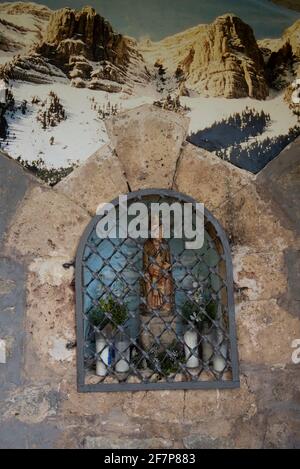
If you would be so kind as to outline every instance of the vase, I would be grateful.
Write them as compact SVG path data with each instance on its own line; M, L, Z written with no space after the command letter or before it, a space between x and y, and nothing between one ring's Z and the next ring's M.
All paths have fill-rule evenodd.
M112 352L111 348L108 343L107 339L100 333L96 335L96 352L98 356L96 363L96 375L101 376L106 376L108 372L108 368L111 366L112 362Z
M227 345L224 341L223 343L223 338L224 336L222 331L218 329L217 334L217 342L216 347L218 351L215 354L213 360L213 367L215 371L220 373L223 372L226 367L227 349Z
M194 329L190 329L185 332L184 337L184 346L186 361L186 367L189 368L195 368L199 366L199 362L198 341L198 334L196 330Z
M213 363L213 367L216 372L223 372L226 366L226 360L223 355L226 350L226 345L224 350L223 346L224 347L223 345L220 350L222 351L222 354L217 354L214 356Z
M121 373L125 373L129 371L130 357L130 344L128 338L123 335L121 335L117 337L115 344L115 371Z

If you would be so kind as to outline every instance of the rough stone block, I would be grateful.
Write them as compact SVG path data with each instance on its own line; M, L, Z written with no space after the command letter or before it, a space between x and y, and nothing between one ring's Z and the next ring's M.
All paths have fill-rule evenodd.
M256 397L257 406L260 413L263 414L279 408L288 408L290 404L299 401L300 394L300 380L299 365L292 364L288 365L283 364L277 366L250 364L241 364L241 372L246 378L250 390Z
M225 203L227 198L238 191L244 186L250 183L255 178L250 173L235 167L229 163L222 160L213 154L205 150L185 142L181 155L176 173L175 182L175 187L178 191L193 197L197 202L202 203L213 212L215 208Z
M34 180L36 179L18 163L4 154L0 150L0 242L1 242L7 227L20 202L26 193L29 187L38 182Z
M300 417L300 413L298 409L291 408L289 409L277 410L267 417L267 428L264 441L264 447L268 449L300 449L300 427L299 423Z
M237 326L240 361L247 363L251 363L275 365L283 365L292 364L292 355L293 349L291 345L294 339L300 338L300 322L299 318L293 316L287 311L279 307L276 300L269 300L265 301L245 301L236 306L237 315Z
M258 192L254 182L243 188L235 194L226 199L223 204L215 210L214 214L224 228L233 245L241 245L246 246L251 250L257 252L273 252L282 251L290 245L296 242L294 234L281 218L281 212L272 200L265 201Z
M43 257L63 257L66 263L74 258L79 240L90 218L87 212L63 195L57 193L48 187L36 187L27 193L11 221L10 228L7 233L6 239L5 250L7 251L11 249L24 256L29 256L34 258Z
M115 149L125 171L127 179L132 190L136 190L146 188L171 188L178 158L181 150L182 143L185 139L187 132L189 123L189 119L179 114L161 109L150 105L144 105L125 112L107 121L106 126L111 143Z
M278 298L287 291L287 281L284 256L283 252L277 250L272 252L254 252L250 249L244 246L234 246L232 254L234 279L235 284L240 293L240 296L245 300L265 300L273 298Z
M132 398L126 401L123 410L128 416L136 418L148 419L160 422L178 423L182 420L184 403L184 391L179 390L175 391L149 391L145 393L139 393L133 394Z
M245 379L241 375L241 383L240 388L235 389L199 391L194 390L190 390L186 393L184 411L184 422L191 424L195 424L201 422L206 422L212 420L224 423L224 420L241 418L250 419L255 415L257 411L255 395L250 391ZM213 433L215 438L223 437L225 429L222 424L221 428L216 428Z
M56 186L56 190L66 195L80 206L89 211L90 214L94 215L99 204L106 202L110 202L120 194L125 194L129 191L120 162L108 144L102 147L78 168L73 171L69 176L64 179Z
M25 372L27 377L38 382L49 380L49 375L54 383L64 378L72 381L76 374L75 355L75 349L67 350L67 343L76 341L75 330L75 312L74 294L69 281L61 281L58 285L54 280L53 283L50 276L45 279L42 271L35 273L30 271L27 281L27 324L28 330L27 339Z
M10 393L9 397L2 403L0 411L0 419L7 420L14 418L24 423L31 424L35 424L43 422L48 417L56 415L57 410L61 396L58 392L54 390L48 385L44 386L28 386L25 388L19 388Z
M269 194L283 209L288 216L288 220L292 223L293 227L300 232L300 206L299 202L300 198L299 169L300 136L296 140L289 145L275 158L267 165L260 172L257 176L257 181L260 186L267 190Z

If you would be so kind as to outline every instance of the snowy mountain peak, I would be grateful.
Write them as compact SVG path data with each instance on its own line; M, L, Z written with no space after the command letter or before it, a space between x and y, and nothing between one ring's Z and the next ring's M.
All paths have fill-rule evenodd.
M27 53L30 47L41 40L47 27L48 22L51 14L51 10L44 6L32 3L16 2L18 3L0 3L0 49L1 53L0 60L0 64L10 60L16 54L23 54Z
M213 23L206 25L200 25L156 43L141 44L141 51L148 62L157 61L166 69L180 79L181 84L185 82L185 88L195 91L207 96L224 96L228 98L251 97L258 99L265 99L268 94L268 89L265 78L263 56L258 46L251 27L234 14L228 13L216 18Z
M2 75L10 78L38 83L48 83L63 78L70 80L72 85L81 88L101 89L110 92L118 92L122 90L122 84L129 93L135 82L146 83L149 78L143 59L137 50L136 43L131 39L114 32L109 22L99 14L92 7L85 7L80 10L65 8L52 12L42 7L36 12L46 14L47 23L43 23L43 28L39 28L34 40L28 42L28 47L22 51L21 56L17 56L2 68ZM12 14L15 20L15 11L22 11L19 4L5 8L8 16ZM31 15L35 12L33 4L27 4L23 10Z

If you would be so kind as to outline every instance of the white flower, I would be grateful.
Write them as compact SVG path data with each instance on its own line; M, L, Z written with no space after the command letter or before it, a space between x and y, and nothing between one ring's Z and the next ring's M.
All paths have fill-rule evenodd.
M198 322L200 321L200 317L198 316L197 312L193 312L190 317L190 320L193 322Z

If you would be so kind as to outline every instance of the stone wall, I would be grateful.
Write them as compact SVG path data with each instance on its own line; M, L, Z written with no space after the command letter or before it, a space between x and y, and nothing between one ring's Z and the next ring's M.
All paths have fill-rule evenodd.
M299 170L295 169L299 139L255 177L186 142L188 119L150 106L140 106L107 122L110 143L100 149L82 165L53 189L41 184L15 162L0 154L0 236L1 248L0 271L0 338L6 342L7 362L0 365L0 447L50 447L77 448L88 447L135 448L300 447L300 381L299 366L292 363L292 340L300 339L299 288L299 220L289 204L294 204L299 186ZM231 242L234 268L237 331L240 362L241 388L230 390L192 390L79 394L76 389L76 343L73 268L64 269L63 264L74 259L79 239L100 202L112 200L120 194L141 188L173 188L203 202L224 227Z

